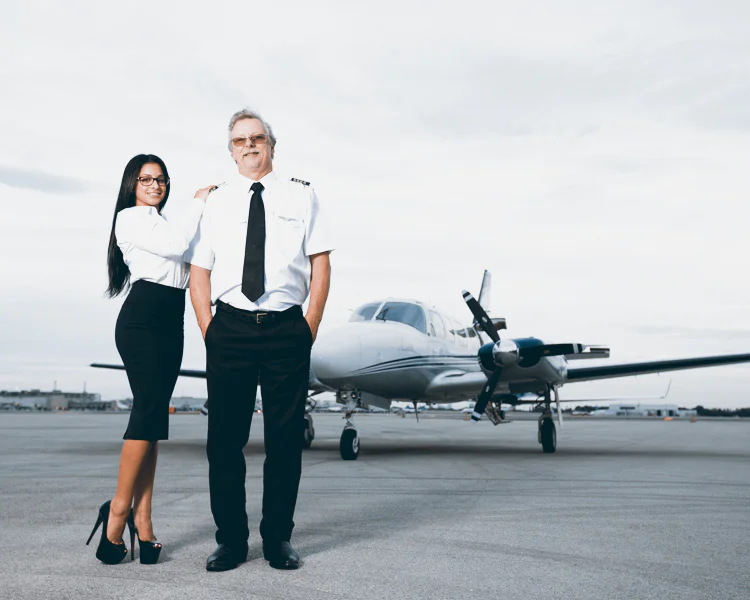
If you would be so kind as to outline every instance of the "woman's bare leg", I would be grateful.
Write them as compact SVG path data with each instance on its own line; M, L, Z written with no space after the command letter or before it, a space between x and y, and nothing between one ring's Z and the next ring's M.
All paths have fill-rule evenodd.
M152 500L155 475L158 453L158 442L154 442L145 458L135 484L133 499L133 507L135 524L138 531L139 539L143 541L152 541L156 539L153 531L152 518Z
M125 440L122 448L117 487L114 497L111 502L110 515L107 530L107 538L114 543L119 543L122 539L123 532L132 503L136 482L142 469L144 461L149 452L152 443L144 440Z

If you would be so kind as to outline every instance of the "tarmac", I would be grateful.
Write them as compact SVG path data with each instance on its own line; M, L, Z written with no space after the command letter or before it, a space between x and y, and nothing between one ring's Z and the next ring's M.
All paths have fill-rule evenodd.
M263 560L256 525L260 518L263 445L261 415L256 415L248 448L248 512L251 525L250 561L227 573L206 573L205 560L215 547L208 495L204 416L181 414L171 416L169 441L161 443L154 504L154 529L165 546L161 562L153 566L127 561L115 566L101 565L94 557L95 545L84 546L100 504L112 496L127 414L59 413L0 413L0 598L17 600L133 598L170 599L475 599L749 599L750 588L750 422L729 420L671 421L567 419L555 454L543 454L536 440L536 422L522 419L496 427L488 422L472 424L459 419L385 415L356 416L362 439L359 461L341 461L337 446L343 422L338 414L315 414L316 439L305 455L293 543L305 562L299 571L275 571Z

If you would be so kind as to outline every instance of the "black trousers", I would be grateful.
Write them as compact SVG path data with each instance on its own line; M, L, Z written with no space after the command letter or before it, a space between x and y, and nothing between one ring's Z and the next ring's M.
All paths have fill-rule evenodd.
M301 462L305 401L307 395L312 335L299 307L290 308L278 320L257 324L245 311L223 312L220 305L206 333L207 377L209 417L207 447L211 508L217 528L216 541L230 546L245 547L249 536L245 489L246 467L243 449L248 441L258 382L262 388L265 455L263 471L263 496L260 532L265 543L290 540L294 524L293 519L301 473Z
M115 331L115 341L126 371L133 396L133 406L124 439L155 441L168 439L169 404L177 379L183 355L184 331L185 290L138 279L133 285L119 313Z

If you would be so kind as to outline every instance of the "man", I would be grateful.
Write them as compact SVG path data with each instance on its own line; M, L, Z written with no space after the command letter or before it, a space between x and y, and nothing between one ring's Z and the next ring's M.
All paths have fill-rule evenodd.
M300 477L305 405L309 375L310 353L323 313L330 282L330 243L316 195L307 182L281 179L272 169L276 140L270 126L257 114L243 109L232 116L229 125L229 149L238 169L226 183L211 194L190 251L191 273L191 298L206 345L209 416L207 447L211 508L217 528L217 549L208 557L207 571L224 571L234 568L247 559L249 533L246 512L244 447L248 441L258 382L261 386L266 457L263 472L264 488L260 529L265 559L277 569L297 569L301 560L290 544ZM300 307L309 295L310 301L304 318ZM211 314L210 304L216 304L215 316Z

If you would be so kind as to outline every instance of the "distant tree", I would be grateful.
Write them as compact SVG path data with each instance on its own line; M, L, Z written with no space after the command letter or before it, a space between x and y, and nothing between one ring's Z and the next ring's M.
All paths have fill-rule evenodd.
M750 417L750 408L740 408L735 410L727 409L722 409L706 408L701 405L697 405L695 408L697 416L724 417Z

